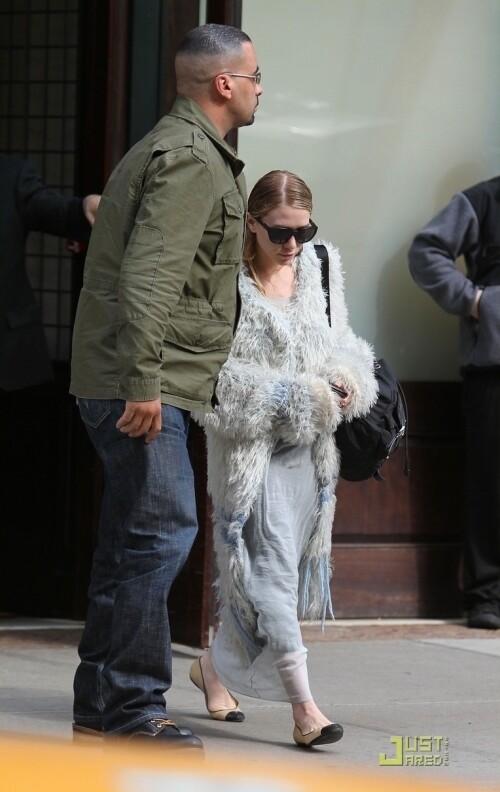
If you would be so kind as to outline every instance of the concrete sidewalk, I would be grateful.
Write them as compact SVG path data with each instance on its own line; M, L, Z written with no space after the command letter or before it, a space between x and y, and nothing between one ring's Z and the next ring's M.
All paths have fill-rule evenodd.
M200 650L174 644L174 684L167 698L169 715L178 722L191 727L204 741L207 757L212 753L260 761L279 761L326 769L361 769L382 780L400 776L421 781L471 783L474 790L500 788L500 633L467 629L462 624L433 622L357 622L328 624L323 635L317 626L304 625L305 642L308 647L311 685L316 701L327 716L343 724L346 732L341 743L303 751L293 744L290 705L238 697L247 719L242 724L229 724L212 721L205 710L203 696L188 679L188 668ZM0 730L71 740L72 679L77 662L77 645L82 626L76 623L7 618L0 621L0 663L1 673Z

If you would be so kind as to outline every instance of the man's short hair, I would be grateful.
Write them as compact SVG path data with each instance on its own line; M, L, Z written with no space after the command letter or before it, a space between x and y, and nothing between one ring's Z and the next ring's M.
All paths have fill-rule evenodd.
M209 23L193 29L186 34L182 40L177 51L179 55L197 56L201 55L206 56L235 55L240 53L242 45L251 41L250 37L240 29L231 26Z

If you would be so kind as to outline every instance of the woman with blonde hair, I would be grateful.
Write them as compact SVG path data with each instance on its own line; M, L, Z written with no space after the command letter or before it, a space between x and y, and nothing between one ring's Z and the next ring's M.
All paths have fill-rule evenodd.
M327 242L330 277L330 327L322 284L320 264L312 240L318 230L311 218L313 196L303 180L289 171L270 171L258 181L249 196L246 239L240 283L242 310L231 353L222 369L217 386L218 404L212 414L194 416L205 428L208 453L208 486L213 505L214 538L219 578L220 626L210 649L191 666L190 678L204 693L209 714L219 720L240 721L245 718L230 690L249 696L291 703L294 722L293 740L309 747L338 741L344 729L321 712L311 694L299 621L333 616L330 594L331 536L339 462L334 433L339 423L367 412L377 396L373 351L350 327L344 297L342 268L338 252Z

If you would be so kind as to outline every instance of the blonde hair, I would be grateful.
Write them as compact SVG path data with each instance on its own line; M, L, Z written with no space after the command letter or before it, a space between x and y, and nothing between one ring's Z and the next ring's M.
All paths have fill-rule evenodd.
M307 210L310 214L312 211L312 195L310 189L302 179L295 174L285 170L272 170L259 179L251 191L248 201L248 212L252 217L261 219L269 212L282 205ZM254 234L247 231L243 251L243 260L247 266L259 290L263 292L263 287L258 278L253 263L256 253L256 239Z

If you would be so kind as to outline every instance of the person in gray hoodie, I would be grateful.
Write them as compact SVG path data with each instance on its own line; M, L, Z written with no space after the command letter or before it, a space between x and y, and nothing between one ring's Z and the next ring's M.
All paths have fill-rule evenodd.
M409 268L414 279L446 312L459 315L460 337L460 363L463 380L463 409L465 425L466 465L466 523L464 541L465 578L464 585L464 606L468 616L468 627L500 630L500 175L459 192L415 237L409 251ZM457 268L456 260L462 254L465 260L466 275Z

